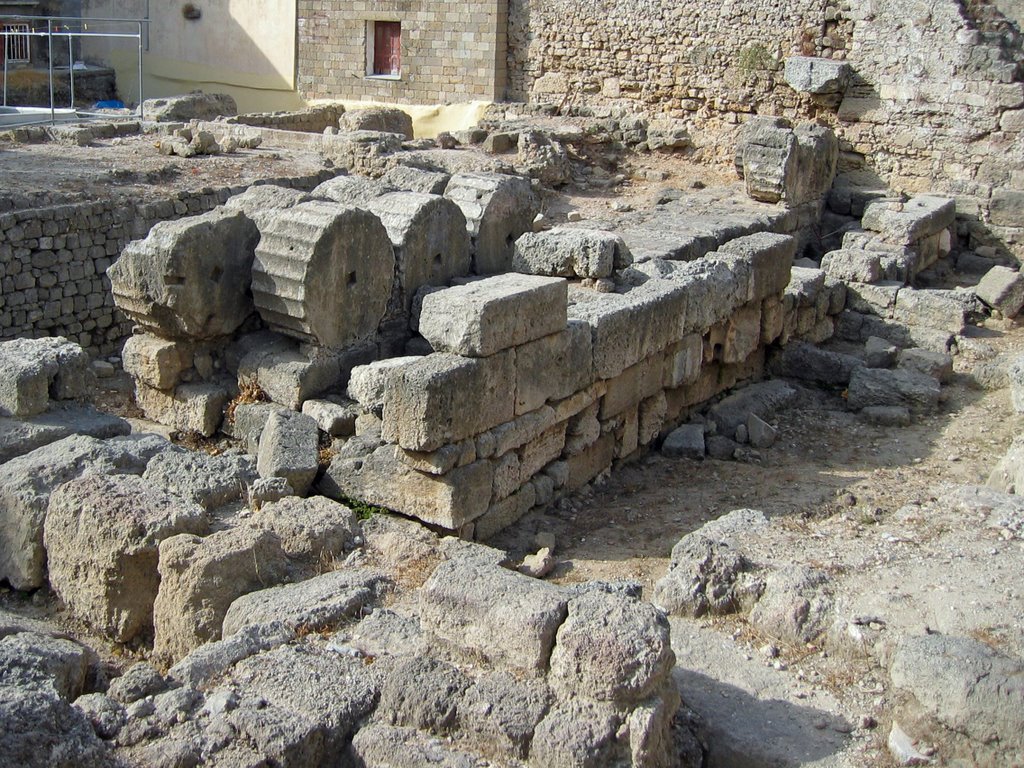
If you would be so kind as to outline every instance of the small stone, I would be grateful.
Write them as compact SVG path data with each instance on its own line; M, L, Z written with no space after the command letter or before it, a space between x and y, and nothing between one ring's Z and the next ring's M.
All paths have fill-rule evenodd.
M578 222L583 220L583 215L578 211L569 211L565 219L569 222Z
M542 578L550 573L554 568L556 564L556 560L552 555L550 549L543 547L535 555L531 555L524 558L523 562L518 569L521 573L534 578Z

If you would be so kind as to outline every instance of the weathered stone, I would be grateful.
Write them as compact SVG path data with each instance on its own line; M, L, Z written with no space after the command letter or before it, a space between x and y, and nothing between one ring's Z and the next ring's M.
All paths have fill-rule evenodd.
M536 233L525 233L515 241L512 264L514 271L530 274L566 277L599 278L610 276L615 269L621 269L632 263L632 256L621 237L613 233L604 231L564 227L556 227L548 231Z
M580 698L558 703L550 709L537 727L530 751L530 764L539 768L592 768L629 763L625 744L617 744L616 735L623 718L611 704L591 701Z
M792 236L766 232L760 232L754 234L733 239L721 246L717 253L740 256L750 265L751 273L749 290L746 297L746 301L755 301L772 296L780 296L791 280L791 268L797 247L797 240Z
M241 595L279 582L285 575L287 562L278 537L270 531L242 527L215 533L205 538L188 535L173 536L161 542L158 566L160 585L154 606L155 641L154 652L160 659L176 661L205 642L219 639L224 615L233 601Z
M49 410L28 420L0 417L0 464L67 437L77 434L103 439L126 435L131 432L131 425L123 419L98 411L92 405L64 404L57 406L52 404Z
M811 642L829 626L834 619L830 580L825 572L805 566L783 568L767 576L764 592L750 613L749 622L767 635L794 646Z
M193 350L191 346L182 342L165 339L149 334L137 334L127 338L122 351L122 359L124 370L134 379L156 389L171 390L180 382L182 373L193 366Z
M381 689L381 696L378 708L385 722L394 725L407 726L439 734L450 731L456 724L464 693L469 686L469 679L454 666L431 658L415 657L399 662L389 673Z
M351 459L335 457L318 486L320 492L333 498L349 498L388 508L450 530L456 530L486 512L490 500L493 472L489 461L478 461L439 476L414 470L398 457L398 447L389 445L381 447L366 457Z
M890 200L874 200L867 205L862 220L862 227L867 230L880 233L882 239L890 243L910 245L954 225L955 219L955 201L951 198L921 195L902 203Z
M156 223L145 239L130 243L108 272L115 302L136 324L164 338L179 339L210 339L232 334L254 310L249 288L255 247L261 236L256 225L241 212L220 209L206 214Z
M390 379L385 393L383 415L384 438L408 450L430 451L481 433L513 419L515 403L514 392L515 380L514 357L512 351L483 358L467 358L439 352L400 367Z
M100 693L92 693L80 696L74 701L74 705L90 722L95 732L101 739L110 740L115 739L127 720L125 709L121 704L104 694Z
M999 311L1004 317L1011 318L1015 317L1024 305L1024 280L1019 272L1003 266L994 266L981 279L975 289L976 295L987 305Z
M868 406L861 410L863 417L870 423L882 426L897 426L902 427L909 426L912 422L911 415L909 409L903 406Z
M346 552L355 548L360 534L360 526L355 514L349 507L321 496L306 499L290 498L264 504L252 518L253 525L271 530L279 537L284 551L289 557L327 564L342 560Z
M295 633L279 622L250 626L225 639L201 645L170 668L168 677L183 684L197 688L204 688L217 679L222 677L226 671L239 661L277 647L294 639Z
M827 195L836 172L838 160L838 142L830 129L801 123L795 130L786 119L771 117L755 117L744 123L738 143L736 165L745 182L747 194L757 200L773 203L783 201L791 208Z
M318 424L310 417L300 413L279 411L271 413L261 434L257 462L257 469L261 477L284 477L296 494L302 496L306 494L315 478L319 465Z
M480 655L489 660L532 675L542 674L547 667L557 630L566 616L567 598L559 588L503 568L467 561L448 561L437 567L420 591L421 624L425 630L432 633L456 649L467 653Z
M334 350L311 346L297 349L290 345L294 342L287 341L282 347L275 342L263 349L258 348L248 352L240 359L237 369L239 381L254 384L273 401L293 410L299 410L304 402L336 387L352 367L367 362L377 356L376 345L369 342L354 345L345 350ZM271 339L281 340L280 336L270 335Z
M358 406L351 401L333 400L321 400L314 399L305 401L302 405L302 413L314 419L321 431L333 437L348 437L354 434L356 420L359 414Z
M316 631L335 627L344 620L358 616L361 610L375 601L386 584L382 572L361 568L342 568L296 583L250 592L239 597L232 602L223 619L222 636L227 638L247 626L267 624L279 621L291 630Z
M366 208L369 202L383 195L394 191L392 187L381 180L369 178L357 175L340 175L326 181L314 188L310 194L314 199L327 200L347 206Z
M422 360L421 356L406 356L377 361L353 368L348 383L348 394L364 408L368 410L378 411L384 407L384 395L391 378L404 365Z
M5 372L0 382L0 414L22 418L39 414L46 410L51 396L55 399L72 399L91 395L94 377L89 368L89 356L81 347L63 338L44 338L40 339L14 339L0 343L0 364Z
M233 116L238 114L238 109L234 98L227 94L220 93L208 94L197 90L184 95L147 99L143 104L143 113L146 119L158 122L186 122L192 120L213 120L221 116Z
M925 326L946 331L952 334L962 333L966 324L967 306L955 292L938 290L917 290L907 287L897 293L893 315L894 319L910 325Z
M549 401L568 397L584 388L593 381L591 334L589 326L577 321L569 321L565 330L519 346L516 350L516 401L515 414L520 415L533 411Z
M749 442L752 447L756 449L766 449L771 447L776 442L778 429L762 419L752 412L748 418L746 425Z
M374 131L399 134L410 140L414 138L412 118L408 113L400 109L392 107L372 106L358 109L348 109L339 120L339 128L344 131Z
M295 189L268 184L259 184L251 187L243 193L233 196L227 200L224 207L229 210L239 210L256 223L258 227L262 229L266 218L276 211L294 207L299 204L309 201L313 197L308 193Z
M932 377L942 383L946 383L950 381L953 375L953 362L950 354L915 348L901 350L899 358L898 368L906 370L919 372Z
M108 768L111 759L104 744L98 739L89 721L83 713L51 692L44 692L5 684L0 686L0 720L4 725L0 732L0 754L8 765L20 768Z
M411 309L414 295L421 287L446 285L453 277L469 274L471 265L470 245L465 216L456 204L444 197L411 192L394 192L377 198L367 204L368 209L380 218L388 233L396 258L397 299L400 307L406 312Z
M835 250L827 253L822 257L821 268L829 276L839 280L867 283L874 283L882 277L881 264L879 254L860 250Z
M90 665L90 653L86 647L68 639L49 636L33 632L19 632L0 637L0 677L5 685L51 693L67 700L74 700L82 691L86 683Z
M784 73L785 82L796 91L818 95L839 95L845 91L852 74L852 69L849 63L825 58L801 56L791 56L786 59Z
M530 742L538 724L550 706L552 697L545 684L534 681L520 681L505 673L494 673L478 678L467 691L459 711L459 727L462 732L469 734L474 743L487 752L510 755L519 759L526 759Z
M404 165L399 165L389 169L379 181L396 189L435 195L443 195L451 176L447 173L436 171L431 171Z
M360 729L353 738L351 750L363 765L388 765L394 768L420 768L426 765L438 768L475 768L480 764L477 757L454 749L414 728L380 725L370 725Z
M851 408L857 410L871 406L905 406L917 414L934 412L937 407L940 389L939 382L930 376L913 371L896 369L892 370L858 367L853 372L848 389L848 403Z
M803 342L791 342L772 358L771 369L776 375L824 384L830 386L845 386L849 381L854 369L863 364L861 360L851 355L825 350Z
M171 392L166 392L152 388L138 381L136 387L136 402L150 419L174 428L182 432L195 432L207 437L216 433L222 422L224 409L228 401L228 392L222 385L211 383L181 384Z
M394 277L395 257L385 228L374 215L364 210L311 201L282 211L267 220L253 262L252 293L257 310L270 327L286 335L336 348L364 339L375 331L387 307Z
M872 336L865 341L865 354L864 363L867 367L876 368L891 368L896 364L899 352L899 348L888 340Z
M157 570L158 547L161 541L173 535L203 533L207 527L206 515L199 506L159 490L139 477L89 475L71 481L56 489L50 497L44 528L44 544L48 554L50 584L72 614L118 642L125 642L152 629L153 602L160 582Z
M115 701L126 705L166 690L168 683L160 673L150 664L143 662L139 662L128 668L125 673L111 681L107 694Z
M473 271L477 274L492 274L508 271L512 263L513 243L521 235L532 230L532 222L539 209L540 204L527 179L500 174L460 173L452 177L443 195L457 204L465 216L470 237L473 259Z
M663 455L670 458L684 458L694 460L703 460L705 453L704 424L698 423L683 425L670 432L663 442L661 450Z
M739 424L745 424L751 412L763 419L769 419L775 412L791 403L797 394L796 390L784 381L773 380L747 386L726 397L710 409L709 416L716 424L720 435L734 435Z
M143 480L152 485L210 510L245 498L248 486L256 479L256 471L251 458L235 455L225 455L212 456L199 452L176 450L169 450L159 454L150 461L143 475Z

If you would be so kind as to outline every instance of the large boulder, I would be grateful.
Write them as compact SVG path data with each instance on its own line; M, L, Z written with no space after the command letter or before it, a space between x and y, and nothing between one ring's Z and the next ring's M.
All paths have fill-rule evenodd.
M112 476L88 475L65 484L54 491L49 502L44 531L44 542L48 556L50 585L73 614L117 642L125 642L152 629L153 607L160 581L157 569L158 548L161 541L173 535L205 532L207 522L203 508L167 493L136 476Z
M108 270L115 302L135 323L159 336L171 339L211 339L225 336L236 330L254 310L249 288L255 248L261 237L255 223L241 212L218 209L205 214L156 224L145 239L129 243L116 263Z
M736 157L737 172L744 179L747 194L755 200L772 203L783 202L788 207L794 207L823 197L828 194L838 167L838 140L829 128L808 124L800 124L795 129L787 119L774 117L755 117L746 122L741 130Z

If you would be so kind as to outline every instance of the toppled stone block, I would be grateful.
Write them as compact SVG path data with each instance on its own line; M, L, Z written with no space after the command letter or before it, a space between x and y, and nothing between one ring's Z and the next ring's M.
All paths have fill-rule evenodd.
M854 356L819 348L813 345L802 342L791 342L772 358L770 366L773 372L779 376L815 382L829 386L845 386L849 381L854 369L863 363L860 359Z
M377 198L368 204L368 209L379 217L386 229L395 253L397 273L397 298L400 308L406 312L410 312L414 295L421 287L445 285L454 277L469 274L471 265L470 245L465 216L456 204L444 197L411 192L394 192Z
M402 367L422 360L422 356L405 356L373 362L353 368L349 379L348 394L366 410L379 411L383 408L385 392L391 379Z
M158 546L161 541L173 535L204 533L208 524L202 507L157 488L140 477L88 475L59 486L50 497L44 528L44 544L48 554L50 584L72 614L117 642L126 642L152 629L153 606L160 581L157 571Z
M848 62L817 57L791 56L785 61L784 77L786 81L795 91L818 95L840 95L845 92L852 74L852 69Z
M526 130L519 133L517 145L517 161L515 167L517 171L550 187L560 186L568 182L572 175L571 165L567 151L561 142L535 130Z
M1004 317L1011 318L1015 317L1024 305L1024 277L1018 272L1007 267L995 266L988 271L979 282L975 289L975 293L979 299L992 308L999 311Z
M257 459L257 469L261 477L283 477L299 496L305 496L317 474L319 451L317 422L305 414L283 411L271 413L261 434Z
M752 412L749 416L746 424L748 439L751 446L756 449L766 449L771 447L775 443L778 433L778 429Z
M393 187L382 180L374 179L358 175L340 175L323 182L312 190L310 196L317 199L328 200L347 206L365 207L373 200L383 195L394 191Z
M268 219L257 248L252 268L252 293L257 310L270 327L286 335L337 349L368 337L376 330L386 310L394 278L395 256L385 228L373 214L358 208L346 208L319 202L309 202L287 209Z
M953 362L951 354L916 348L901 350L897 368L922 373L931 377L942 383L948 383L953 375Z
M827 275L838 280L866 283L873 283L878 281L882 276L880 257L878 253L858 250L837 250L826 253L823 257L821 263L821 268Z
M694 460L703 460L705 453L704 424L685 424L670 432L663 442L661 450L663 455L670 458L684 458Z
M443 195L451 176L450 174L438 171L432 171L404 165L398 165L388 170L379 181L396 189L422 193L426 194Z
M955 201L951 198L921 195L904 202L883 199L871 201L866 207L862 220L862 228L879 233L884 241L904 245L911 245L933 235L938 234L955 224Z
M528 274L566 277L601 278L610 276L614 270L623 268L632 263L632 256L622 238L612 232L564 227L557 227L545 232L525 233L515 241L512 263L512 270Z
M221 116L233 116L238 114L238 109L234 98L227 94L220 93L208 94L198 90L183 95L144 100L143 113L146 119L158 122L187 122L191 120L211 121Z
M322 496L315 496L307 499L286 498L263 504L251 520L254 526L270 530L280 538L282 548L289 557L316 562L334 562L342 560L347 552L355 548L360 536L360 526L355 514L348 506Z
M532 230L533 220L540 208L539 201L527 179L501 174L461 173L452 177L443 195L457 204L465 216L472 247L473 271L477 274L491 274L505 272L511 268L514 241L521 235Z
M469 560L451 560L438 566L420 591L421 626L457 650L482 656L490 661L532 675L542 674L547 668L557 631L567 615L567 597L561 589L510 570Z
M567 287L565 280L529 275L505 274L430 293L423 297L419 326L420 333L429 341L434 349L470 357L488 357L509 348L564 330L566 325Z
M193 366L193 347L185 342L165 339L146 333L130 336L125 342L122 352L122 363L125 371L134 379L158 390L173 390L180 381L181 375Z
M302 413L309 416L315 420L319 429L332 437L349 437L355 433L355 425L358 414L358 406L350 401L318 400L314 399L303 402L302 407Z
M247 488L258 477L251 457L226 454L212 456L205 453L183 450L168 450L156 455L148 464L142 478L152 486L162 489L178 497L200 505L203 509L211 510L246 498Z
M351 109L347 110L339 119L339 128L343 131L372 131L399 134L410 140L414 138L412 117L406 112L400 109L391 107L374 106L365 108Z
M251 187L241 194L235 195L228 199L224 207L228 210L239 210L256 223L261 230L265 223L265 219L275 211L291 208L312 199L311 194L295 189L269 184L258 184Z
M784 202L789 208L823 198L829 191L838 166L838 141L830 129L808 124L800 124L794 129L788 120L772 117L753 117L741 129L735 164L740 176L745 182L747 194L754 199L770 203Z
M871 406L903 406L918 414L934 412L937 408L940 390L940 383L930 376L913 371L898 369L893 370L858 367L853 372L848 389L848 403L851 409L858 410Z
M24 418L42 413L47 409L50 399L73 399L89 396L95 379L89 367L89 356L80 346L61 337L34 339L14 339L0 343L0 366L5 371L0 380L0 415Z
M205 214L155 224L145 239L131 242L108 272L116 305L138 325L165 339L211 339L228 335L237 329L253 311L250 284L254 250L261 235L255 224L241 212L219 209Z
M493 470L489 461L477 461L440 475L417 471L400 459L398 447L387 445L364 457L352 459L335 457L318 486L320 493L333 498L351 498L387 508L449 530L456 530L487 512L493 481Z
M889 340L874 336L870 336L866 339L864 362L867 367L876 368L891 368L896 364L899 353L899 348Z
M165 661L176 661L204 643L219 639L224 616L232 602L242 595L280 582L286 575L287 559L277 536L270 531L241 527L214 533L205 538L186 534L171 537L161 541L158 566L160 585L153 608L155 629L154 654Z
M136 388L136 401L149 419L184 432L195 432L208 437L216 433L222 421L224 409L228 401L228 392L223 386L213 383L181 384L171 392L154 389L138 381Z
M93 655L87 647L69 639L28 631L14 631L0 638L0 673L3 677L3 685L51 693L73 701L81 694L86 684Z

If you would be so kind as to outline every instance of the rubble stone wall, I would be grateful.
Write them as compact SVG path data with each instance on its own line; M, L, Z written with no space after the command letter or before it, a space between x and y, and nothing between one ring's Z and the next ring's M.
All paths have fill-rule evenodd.
M155 223L210 211L245 188L223 188L181 193L148 203L119 200L63 204L13 210L0 215L0 339L61 336L71 339L95 354L115 353L132 331L132 324L115 308L106 271L130 241L144 237ZM325 179L323 175L276 180L272 182L308 190Z
M504 92L507 0L496 0L475 4L469 12L465 4L448 0L427 3L420 0L386 0L372 4L344 2L340 0L298 0L298 92L305 99L340 98L396 103L424 104L499 99ZM397 77L367 77L367 24L373 21L401 21L401 75Z
M313 133L323 133L326 128L337 128L339 119L345 110L338 105L323 105L296 111L264 112L240 115L227 119L229 123L272 129Z

